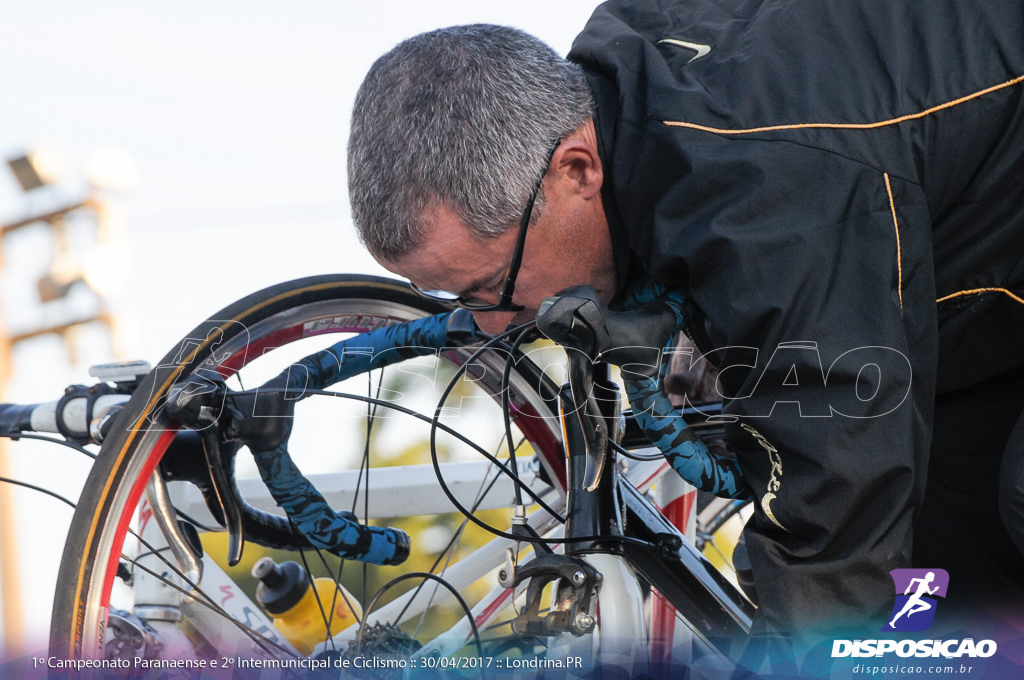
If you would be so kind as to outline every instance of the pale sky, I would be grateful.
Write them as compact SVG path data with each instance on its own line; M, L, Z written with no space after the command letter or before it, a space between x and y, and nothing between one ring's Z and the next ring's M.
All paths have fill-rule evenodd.
M532 32L564 54L596 4L596 0L436 1L351 2L344 0L143 3L126 0L93 0L84 3L50 0L11 0L0 9L0 148L5 160L29 148L47 147L64 159L65 179L59 187L24 196L5 165L0 165L0 223L16 221L34 210L44 211L82 196L84 169L97 150L113 147L129 154L138 170L138 185L118 200L125 210L125 236L131 255L122 267L125 283L109 303L126 324L119 341L125 355L155 362L189 329L233 300L267 285L306 275L342 271L384 273L361 251L350 226L344 169L349 111L362 76L375 58L406 37L440 26L478 22L511 24ZM45 640L56 567L71 512L59 503L18 490L13 493L17 503L23 620L18 623L30 645ZM54 323L81 310L88 297L38 308L35 281L51 265L48 230L33 227L5 238L0 285L2 324L17 333ZM55 400L69 383L89 383L86 366L112 358L104 333L82 337L79 357L70 357L53 336L16 347L8 398L14 402ZM76 497L89 466L69 454L16 442L11 448L14 475ZM11 529L0 517L0 532Z

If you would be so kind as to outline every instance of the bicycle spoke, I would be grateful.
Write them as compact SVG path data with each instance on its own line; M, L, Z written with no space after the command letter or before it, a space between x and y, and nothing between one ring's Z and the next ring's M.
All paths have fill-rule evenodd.
M198 604L221 616L226 624L230 624L250 637L254 643L259 644L266 651L270 652L273 647L278 652L293 656L288 650L270 640L251 627L229 615L199 584L194 582L181 572L177 564L168 559L164 554L169 548L158 549L149 543L133 529L129 528L127 533L137 540L148 551L134 558L121 552L121 558L180 594L185 598L192 599ZM185 588L166 576L166 573L159 573L138 561L141 557L150 555L156 557L170 570L173 575L185 582L191 590Z

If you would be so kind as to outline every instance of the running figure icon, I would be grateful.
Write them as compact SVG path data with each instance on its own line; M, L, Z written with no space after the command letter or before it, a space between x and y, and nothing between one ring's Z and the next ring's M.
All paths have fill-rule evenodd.
M928 571L924 577L911 579L904 593L910 597L905 601L904 605L888 624L894 630L896 621L905 615L908 619L914 614L932 609L934 605L933 601L923 599L925 595L932 595L939 590L938 584L933 588L928 587L935 579L934 571ZM910 592L914 587L917 583L917 590L911 596Z

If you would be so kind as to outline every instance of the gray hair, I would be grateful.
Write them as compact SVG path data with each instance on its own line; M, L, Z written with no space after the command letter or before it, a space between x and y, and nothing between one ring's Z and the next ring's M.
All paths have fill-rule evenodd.
M495 237L517 224L528 197L547 167L541 167L551 146L594 116L591 92L579 66L565 60L539 40L517 29L491 25L468 25L437 30L408 39L377 60L365 78L355 101L348 151L348 183L354 223L366 248L376 257L394 261L417 247L429 225L425 212L440 204L453 211L474 233L483 238Z

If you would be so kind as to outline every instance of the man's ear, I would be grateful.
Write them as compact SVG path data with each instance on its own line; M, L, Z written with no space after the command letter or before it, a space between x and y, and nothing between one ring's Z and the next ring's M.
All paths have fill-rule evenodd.
M565 138L553 154L551 168L558 178L568 180L571 191L578 192L585 200L599 195L603 182L603 168L596 141L596 136L592 121L589 122Z

